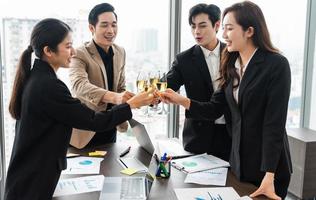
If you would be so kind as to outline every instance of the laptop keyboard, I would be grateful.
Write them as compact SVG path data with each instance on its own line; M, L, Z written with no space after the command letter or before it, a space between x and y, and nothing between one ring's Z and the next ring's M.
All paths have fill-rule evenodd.
M127 199L134 200L143 199L147 198L144 195L144 179L141 177L136 177L134 178L122 178L121 193L121 199Z

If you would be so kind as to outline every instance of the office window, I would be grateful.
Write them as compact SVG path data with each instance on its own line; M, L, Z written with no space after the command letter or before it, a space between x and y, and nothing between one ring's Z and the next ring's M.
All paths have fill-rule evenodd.
M17 64L21 52L28 46L30 34L33 27L39 20L48 17L53 17L63 20L71 26L73 30L74 47L77 47L86 41L91 41L91 34L88 28L88 24L87 20L89 12L94 5L105 2L100 0L80 1L71 0L67 1L55 0L57 1L47 1L31 0L27 1L9 0L1 0L0 5L0 23L2 40L3 70L3 82L0 84L3 90L4 122L6 162L8 164L10 157L14 135L15 122L8 113L8 104L10 97ZM142 0L134 1L112 0L107 1L113 5L118 16L118 34L115 43L125 48L126 52L126 81L127 89L136 93L136 78L139 72L166 72L168 68L168 23L169 1L163 1ZM144 114L144 109L135 111L134 116L135 119L145 123L149 132L153 135L167 135L167 114L159 114L160 109L156 112L150 111L150 117ZM68 69L59 69L58 76L69 86ZM131 139L132 134L130 130L125 134L117 134L124 139Z
M315 39L314 56L313 74L312 85L311 103L310 111L310 115L309 128L315 130L316 130L316 36L315 34Z
M273 44L276 46L289 61L292 74L292 78L291 93L288 112L287 127L298 127L300 122L300 111L303 68L304 46L306 12L307 0L304 0L299 3L295 2L288 2L286 9L284 6L284 2L271 0L253 0L253 2L260 6L264 14L270 33ZM182 2L181 37L181 52L189 48L195 44L188 22L188 17L189 9L198 3L205 3L207 4L212 3L218 5L222 11L227 7L238 1L233 0L219 1L221 0L207 1L202 1L186 0ZM184 110L181 106L180 110L179 133L181 139L183 126ZM221 28L218 34L218 38L222 41L222 32ZM185 94L183 87L180 93Z

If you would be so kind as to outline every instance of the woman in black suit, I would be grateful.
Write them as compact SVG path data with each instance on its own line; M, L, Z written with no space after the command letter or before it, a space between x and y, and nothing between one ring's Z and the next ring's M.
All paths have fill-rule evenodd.
M273 47L262 11L257 5L251 2L246 1L241 3L237 3L225 9L223 16L223 37L228 45L223 53L223 59L221 65L221 89L214 94L209 102L198 102L181 96L170 89L161 94L164 101L182 105L188 109L194 118L209 119L215 119L222 114L227 106L231 117L232 147L230 158L231 169L240 180L250 182L260 187L250 196L254 197L262 194L272 199L285 198L290 179L292 169L287 136L285 127L290 89L290 70L288 60L279 53L277 49Z
M9 108L10 113L16 120L16 131L14 144L11 159L8 170L5 191L5 200L46 200L51 199L62 169L66 169L66 154L71 134L72 127L97 131L102 131L110 129L132 117L131 108L134 108L150 104L153 100L153 95L149 93L142 93L133 97L124 104L114 106L111 110L102 112L95 112L85 106L77 99L72 98L68 89L64 83L57 78L56 73L59 67L68 67L70 63L71 57L75 53L72 45L71 30L69 26L60 20L54 19L45 19L36 24L32 32L30 45L22 54L18 67ZM33 50L37 58L31 69L31 57Z

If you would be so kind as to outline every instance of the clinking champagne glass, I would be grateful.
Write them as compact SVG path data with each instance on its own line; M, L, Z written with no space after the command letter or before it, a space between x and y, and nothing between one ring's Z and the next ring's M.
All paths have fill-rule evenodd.
M138 73L140 74L138 74L136 82L137 92L142 92L147 91L148 87L147 86L148 79L144 73L140 72Z
M157 90L157 84L159 81L160 77L160 73L158 70L157 72L153 72L149 73L149 83L151 84L148 86L155 90L156 88ZM155 111L154 112L158 111L158 105L154 105L151 109L151 111Z
M166 91L167 87L167 78L164 72L162 78L160 78L158 83L156 84L157 86L157 90L158 88L159 92L163 92ZM165 110L164 103L163 101L161 106L162 106L161 112L158 113L160 114L168 114L167 110Z
M145 92L147 91L149 87L147 86L149 85L148 82L148 76L143 72L139 72L139 73L136 80L136 84L137 92ZM143 114L147 116L149 116L148 107L146 106Z

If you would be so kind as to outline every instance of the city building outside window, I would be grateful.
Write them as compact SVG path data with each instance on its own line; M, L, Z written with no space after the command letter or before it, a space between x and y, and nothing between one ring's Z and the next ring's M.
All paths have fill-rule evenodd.
M8 104L10 99L13 82L19 57L22 51L28 47L31 30L38 21L44 18L51 17L61 19L71 26L73 30L73 43L75 48L87 41L91 40L91 34L88 28L88 14L94 5L105 2L100 0L80 1L73 0L65 1L58 0L54 1L47 1L31 0L27 1L9 0L1 0L0 5L0 28L2 40L2 62L3 66L2 70L3 80L1 84L3 92L3 99L5 144L6 166L8 166L9 161L14 138L15 121L11 117L8 111ZM127 89L133 92L137 92L136 87L136 80L139 72L152 73L162 73L167 72L169 67L168 60L168 23L169 1L153 1L141 0L135 1L111 0L106 2L113 5L118 16L118 34L115 43L125 48L126 52L126 83ZM167 136L167 113L160 114L161 110L155 111L149 108L149 115L145 113L147 108L144 108L134 112L134 118L144 123L147 128L149 133L154 137L161 135ZM59 78L65 82L69 88L68 69L60 69L58 73ZM134 139L130 129L124 134L118 134L118 140L123 140ZM158 109L163 108L159 104Z
M307 0L304 0L299 3L295 2L288 2L287 7L284 7L284 2L271 0L253 0L253 2L260 6L265 16L266 21L271 37L273 43L289 61L291 69L292 80L291 87L291 92L288 110L287 127L299 127L300 123L300 112L302 89L303 67L304 51L305 29L306 14ZM211 1L206 1L184 0L182 4L181 33L181 52L189 48L195 44L194 38L193 38L188 21L188 14L190 8L199 3L214 4L220 7L221 11L223 12L225 8L239 1L229 0L222 1L218 0ZM184 120L184 109L180 106L179 134L181 139ZM219 39L223 41L221 28L217 35ZM185 94L184 88L182 86L180 93ZM280 8L284 8L281 13Z

